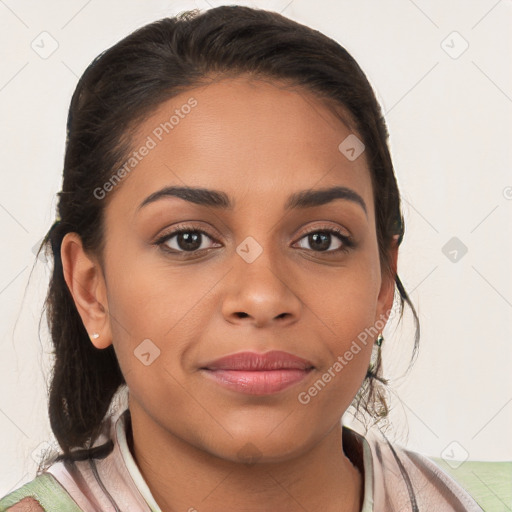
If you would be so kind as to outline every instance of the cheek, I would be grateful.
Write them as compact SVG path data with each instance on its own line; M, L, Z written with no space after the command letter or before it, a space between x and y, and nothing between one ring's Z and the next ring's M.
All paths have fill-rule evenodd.
M148 372L145 364L151 361L151 375L156 370L166 378L165 368L179 379L184 376L190 356L197 348L199 341L214 338L216 333L208 330L214 324L221 325L220 313L222 302L225 298L222 278L225 274L225 265L209 266L170 263L155 251L118 245L112 237L109 241L108 284L108 303L115 350L124 375L129 385L131 380L134 387L151 385L144 377ZM377 254L373 247L359 250L348 258L345 266L323 266L309 262L303 266L291 266L284 279L303 304L298 322L308 331L306 338L319 345L311 350L318 356L320 376L329 369L337 374L329 386L334 393L338 393L340 387L345 387L344 396L350 395L349 389L355 393L365 375L375 336L363 335L374 323L380 277Z
M123 327L131 336L160 338L163 334L169 332L192 309L200 297L206 293L210 285L193 270L193 265L181 265L175 261L171 263L160 253L158 247L152 247L134 237L133 233L128 232L123 236L112 237L109 241L108 283L109 293L108 301L110 312L119 322L122 336ZM126 243L121 244L119 239L127 239Z
M218 296L212 291L225 273L224 267L220 273L208 269L199 271L193 264L172 264L154 250L143 250L139 248L116 250L114 240L110 239L111 256L108 265L108 301L114 348L122 371L133 394L139 392L154 397L162 390L174 396L177 404L184 394L177 381L183 383L201 340L213 338L216 333L208 330L213 312L219 309Z
M193 339L195 333L200 338L212 313L220 309L219 302L222 298L222 277L225 273L225 266L217 265L208 267L192 263L185 264L169 263L154 249L141 251L139 246L128 247L110 239L110 261L108 267L108 302L114 339L132 351L145 339L150 339L160 346L167 346L172 339L172 351L180 353L180 339ZM318 332L327 342L332 358L345 351L345 345L355 338L374 321L380 277L376 247L371 246L350 255L345 266L325 267L309 262L305 267L297 266L283 277L304 305L302 315L309 317L312 324L309 329ZM306 317L297 320L304 322Z
M162 408L162 404L166 403L179 410L187 408L187 393L183 391L184 374L183 361L193 345L190 340L200 339L199 333L205 330L194 310L200 295L204 294L204 290L199 290L175 278L173 271L164 275L139 259L136 266L123 265L125 271L113 272L108 300L109 304L110 321L115 352L131 395L137 402L154 411Z
M324 286L324 292L317 317L319 328L323 333L322 340L325 350L314 379L298 395L297 400L306 410L315 411L312 415L322 415L327 423L336 421L348 408L365 379L375 340L379 331L375 327L375 316L379 287L374 272L364 265L364 269L358 272L347 271L339 280L328 287Z
M319 327L324 334L323 338L328 356L322 359L322 366L319 370L319 376L329 383L330 392L325 393L324 399L333 394L349 398L356 393L365 377L375 340L380 330L375 322L377 304L380 287L380 270L378 259L371 251L360 253L351 266L340 270L335 278L323 281L322 290L315 286L314 295L321 297L315 311Z
M341 349L350 340L357 338L359 334L372 326L375 321L375 316L377 308L380 288L380 272L378 260L370 254L360 253L347 268L339 269L331 278L324 281L322 289L315 289L315 295L320 296L317 313L320 321L325 325L330 328L331 334L335 334L338 339L344 342L339 344ZM336 340L332 340L333 349L336 345Z

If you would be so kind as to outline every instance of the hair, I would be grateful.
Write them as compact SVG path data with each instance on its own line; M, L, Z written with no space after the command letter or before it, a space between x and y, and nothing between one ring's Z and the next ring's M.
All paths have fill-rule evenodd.
M125 382L112 345L102 350L93 347L64 278L60 252L63 238L69 231L80 235L85 250L96 255L101 263L105 243L104 211L113 192L104 200L97 199L93 191L108 181L127 158L138 125L165 101L194 87L224 78L244 75L281 84L311 93L347 122L347 116L364 145L373 187L378 245L382 271L392 276L399 295L400 321L406 301L414 314L415 334L411 365L419 345L419 320L413 305L391 263L389 249L394 237L401 244L405 229L398 189L388 145L388 133L384 118L371 86L357 63L341 45L318 31L291 20L275 12L240 6L221 6L202 12L196 9L153 22L138 29L96 57L82 75L72 97L68 115L62 189L58 194L57 219L46 235L40 248L53 253L53 266L45 306L53 347L54 361L50 387L48 408L51 428L63 452L62 457L72 457L72 448L90 446L100 433L102 423L116 392ZM358 411L378 421L388 414L380 355L370 368L354 402Z

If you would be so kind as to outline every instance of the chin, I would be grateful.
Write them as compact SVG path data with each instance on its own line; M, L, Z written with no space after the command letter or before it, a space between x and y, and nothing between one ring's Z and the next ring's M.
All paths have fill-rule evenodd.
M253 425L243 430L239 427L234 437L224 436L223 441L216 445L215 455L227 460L247 464L276 463L291 459L299 455L315 444L315 440L301 429L299 425L287 428L276 427L275 423L271 428L267 423L264 428L257 428Z

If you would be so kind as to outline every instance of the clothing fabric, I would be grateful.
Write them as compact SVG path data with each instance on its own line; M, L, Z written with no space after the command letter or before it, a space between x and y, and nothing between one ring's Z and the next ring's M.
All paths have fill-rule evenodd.
M127 435L131 428L130 410L126 409L120 414L110 417L104 424L104 430L93 447L104 445L104 454L99 453L96 457L72 462L62 460L54 463L39 476L0 500L0 512L4 511L25 497L30 496L37 500L46 512L161 512L133 457L128 444ZM381 434L375 433L364 436L343 425L343 445L347 444L352 452L361 458L364 469L364 500L361 512L416 512L420 511L451 512L480 512L484 510L466 490L429 458L392 444Z

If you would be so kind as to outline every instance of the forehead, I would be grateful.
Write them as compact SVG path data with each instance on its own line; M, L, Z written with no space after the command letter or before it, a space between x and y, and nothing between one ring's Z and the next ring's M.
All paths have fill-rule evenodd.
M127 213L135 211L144 198L161 188L174 185L210 188L224 191L233 199L237 210L253 203L282 206L293 191L342 185L354 189L366 200L369 214L373 212L371 180L364 152L357 159L349 159L340 147L347 138L358 135L334 113L332 109L306 89L242 77L228 78L188 90L164 102L136 128L132 141L132 151L137 152L137 158L112 200Z

